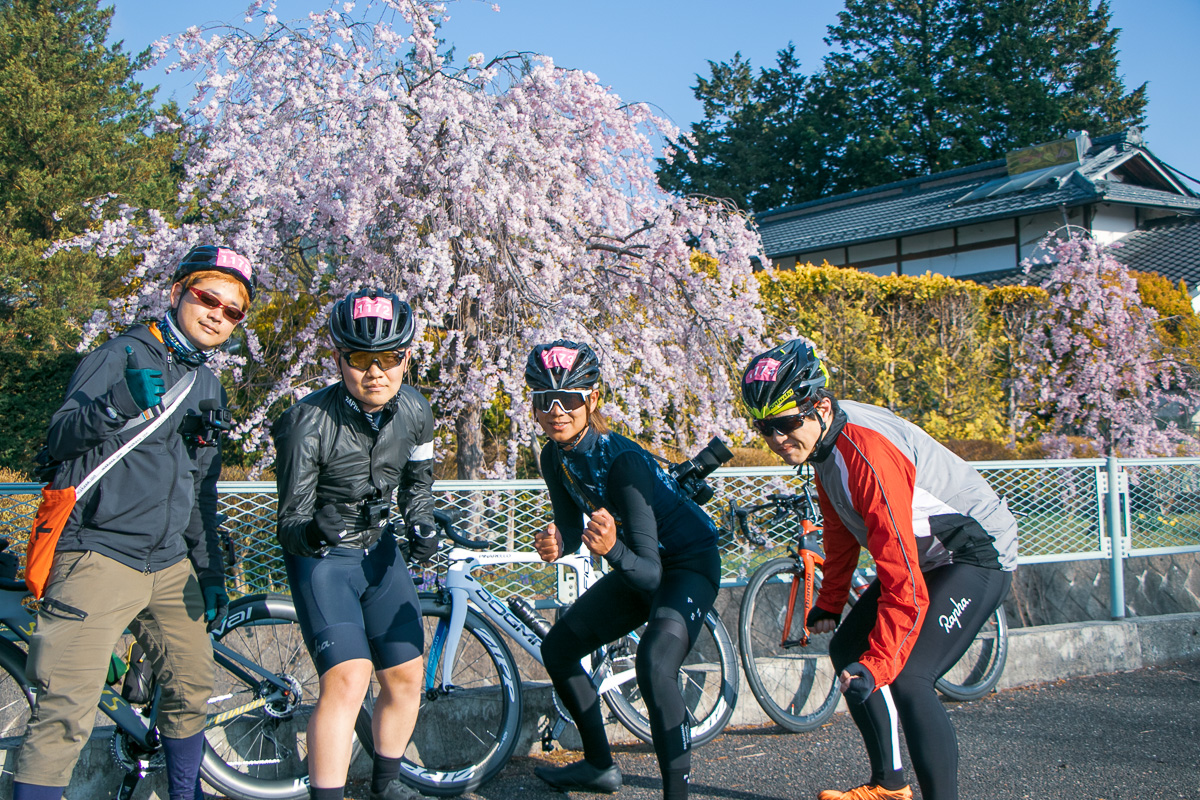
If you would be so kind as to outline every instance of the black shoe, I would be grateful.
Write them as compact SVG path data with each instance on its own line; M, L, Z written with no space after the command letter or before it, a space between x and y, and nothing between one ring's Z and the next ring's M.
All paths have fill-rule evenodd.
M534 771L537 776L558 790L579 790L604 793L615 793L622 787L622 774L615 764L606 769L599 769L582 760L562 767L535 767Z
M424 800L424 796L400 780L397 779L390 782L382 792L376 792L372 791L370 794L370 800Z

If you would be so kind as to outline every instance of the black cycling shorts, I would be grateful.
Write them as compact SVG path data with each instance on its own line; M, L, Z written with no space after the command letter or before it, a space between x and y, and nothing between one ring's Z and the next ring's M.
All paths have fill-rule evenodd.
M354 659L370 659L377 670L390 668L420 657L425 646L419 599L406 565L390 532L386 532L370 550L351 548L333 548L322 558L308 558L285 553L284 560L300 625L319 674L340 663Z

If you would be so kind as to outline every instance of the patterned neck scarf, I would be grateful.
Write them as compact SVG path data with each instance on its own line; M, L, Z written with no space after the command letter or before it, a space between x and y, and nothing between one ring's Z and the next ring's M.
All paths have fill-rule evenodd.
M159 327L164 342L171 350L178 361L190 367L197 367L203 364L216 354L217 349L205 350L199 350L187 338L178 327L174 319L174 310L169 310L165 315Z

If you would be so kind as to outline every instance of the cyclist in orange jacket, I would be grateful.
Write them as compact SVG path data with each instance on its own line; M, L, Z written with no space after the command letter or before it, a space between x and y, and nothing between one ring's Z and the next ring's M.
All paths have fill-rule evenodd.
M973 468L918 428L880 407L836 399L825 389L829 373L807 343L794 339L753 358L743 376L742 393L755 427L772 450L790 465L813 464L824 525L824 582L806 624L817 633L836 630L829 649L847 705L863 736L872 769L866 784L846 791L821 791L819 800L911 800L900 759L897 725L902 726L924 800L957 800L957 743L952 725L936 693L934 682L959 660L1008 591L1016 564L1018 526L1004 503ZM878 575L845 618L841 619L862 547L874 558Z

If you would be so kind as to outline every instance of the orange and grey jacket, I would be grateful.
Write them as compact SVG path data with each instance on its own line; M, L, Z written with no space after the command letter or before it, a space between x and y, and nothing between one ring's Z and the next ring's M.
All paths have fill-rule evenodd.
M834 405L834 420L811 459L817 478L819 500L824 520L825 563L823 585L815 605L838 614L846 605L850 583L862 547L866 547L875 562L882 591L876 624L860 662L870 670L878 687L891 683L907 661L930 604L923 573L952 562L1012 572L1017 566L1017 524L1007 507L976 470L916 426L879 407L844 400Z

